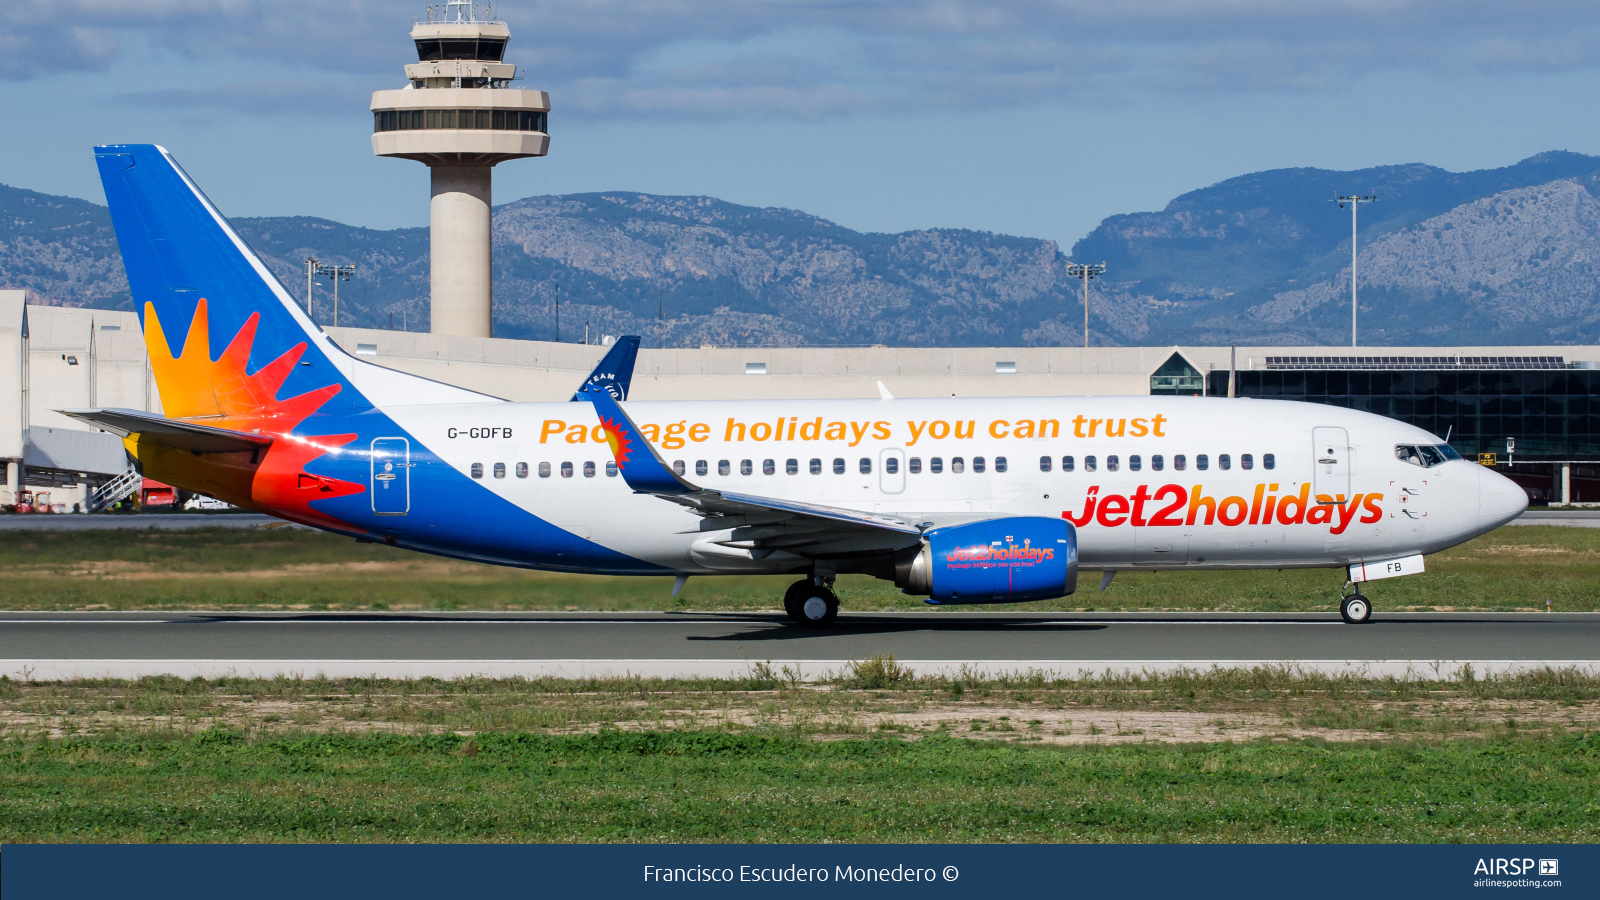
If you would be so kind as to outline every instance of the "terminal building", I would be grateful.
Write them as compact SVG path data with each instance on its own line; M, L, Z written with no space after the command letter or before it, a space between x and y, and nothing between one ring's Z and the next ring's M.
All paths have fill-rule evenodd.
M640 349L630 399L877 398L880 380L896 397L1144 395L1155 394L1298 400L1354 408L1403 420L1444 436L1467 458L1494 453L1494 465L1524 486L1535 503L1600 502L1600 347L1361 348L1256 347L960 348L863 347ZM135 313L28 305L24 291L0 291L0 459L6 466L5 504L20 486L51 491L54 504L87 509L128 484L119 441L54 412L59 409L101 406L161 411ZM326 331L349 353L376 363L515 401L565 401L603 355L606 346L331 327Z

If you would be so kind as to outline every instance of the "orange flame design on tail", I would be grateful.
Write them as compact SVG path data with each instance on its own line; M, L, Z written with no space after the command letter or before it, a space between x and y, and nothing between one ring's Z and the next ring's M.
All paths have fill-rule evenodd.
M624 469L631 456L632 450L632 442L624 432L619 424L611 419L602 419L601 425L607 441L619 467Z
M217 359L211 359L207 302L200 298L180 355L174 358L153 304L145 304L145 332L148 354L166 416L236 431L274 436L274 441L258 463L254 463L249 498L262 509L298 520L349 531L349 525L310 508L309 502L359 493L365 489L359 484L305 473L306 464L351 442L356 434L301 437L290 432L340 391L342 385L334 384L282 400L276 396L308 346L303 341L252 374L246 372L260 317L253 313Z

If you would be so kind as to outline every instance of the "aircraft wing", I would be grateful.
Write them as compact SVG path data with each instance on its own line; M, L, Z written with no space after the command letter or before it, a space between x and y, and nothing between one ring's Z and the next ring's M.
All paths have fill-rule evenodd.
M200 453L255 451L272 445L273 439L262 435L234 431L172 419L144 411L124 409L71 409L58 412L126 438L136 434L140 442Z
M586 401L588 390L603 389L617 400L626 400L641 340L639 336L625 335L618 339L587 378L584 384L572 398L574 402Z
M932 522L918 523L909 519L821 505L704 488L675 473L649 443L611 395L603 389L583 392L583 398L594 403L623 480L637 493L650 494L689 508L707 519L700 530L734 528L748 531L734 536L767 549L803 550L806 546L833 545L848 541L851 535L888 537L920 535Z

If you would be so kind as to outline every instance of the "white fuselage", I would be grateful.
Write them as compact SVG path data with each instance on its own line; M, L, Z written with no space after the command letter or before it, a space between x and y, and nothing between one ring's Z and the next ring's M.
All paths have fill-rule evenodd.
M1439 445L1440 438L1394 420L1329 406L1279 401L1130 396L955 399L631 402L625 408L662 457L698 487L937 522L981 516L1065 516L1077 525L1081 566L1092 570L1146 567L1229 568L1330 566L1433 552L1460 543L1517 517L1528 498L1510 479L1468 461L1454 460L1423 468L1396 458L1397 445ZM792 558L743 553L701 530L701 518L678 504L634 492L607 467L612 458L589 403L481 403L443 406L389 406L384 411L442 461L515 505L561 529L637 560L684 573L781 572L801 569Z

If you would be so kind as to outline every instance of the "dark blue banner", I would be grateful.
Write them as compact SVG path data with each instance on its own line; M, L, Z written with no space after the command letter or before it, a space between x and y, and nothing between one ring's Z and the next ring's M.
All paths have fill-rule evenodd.
M264 898L299 900L473 896L688 897L953 897L1025 892L1031 897L1081 896L1210 898L1282 897L1354 900L1513 896L1600 897L1600 849L1594 846L1456 845L1205 846L1201 845L918 845L910 846L718 845L490 846L472 845L6 845L0 852L0 888L7 900L87 898Z

